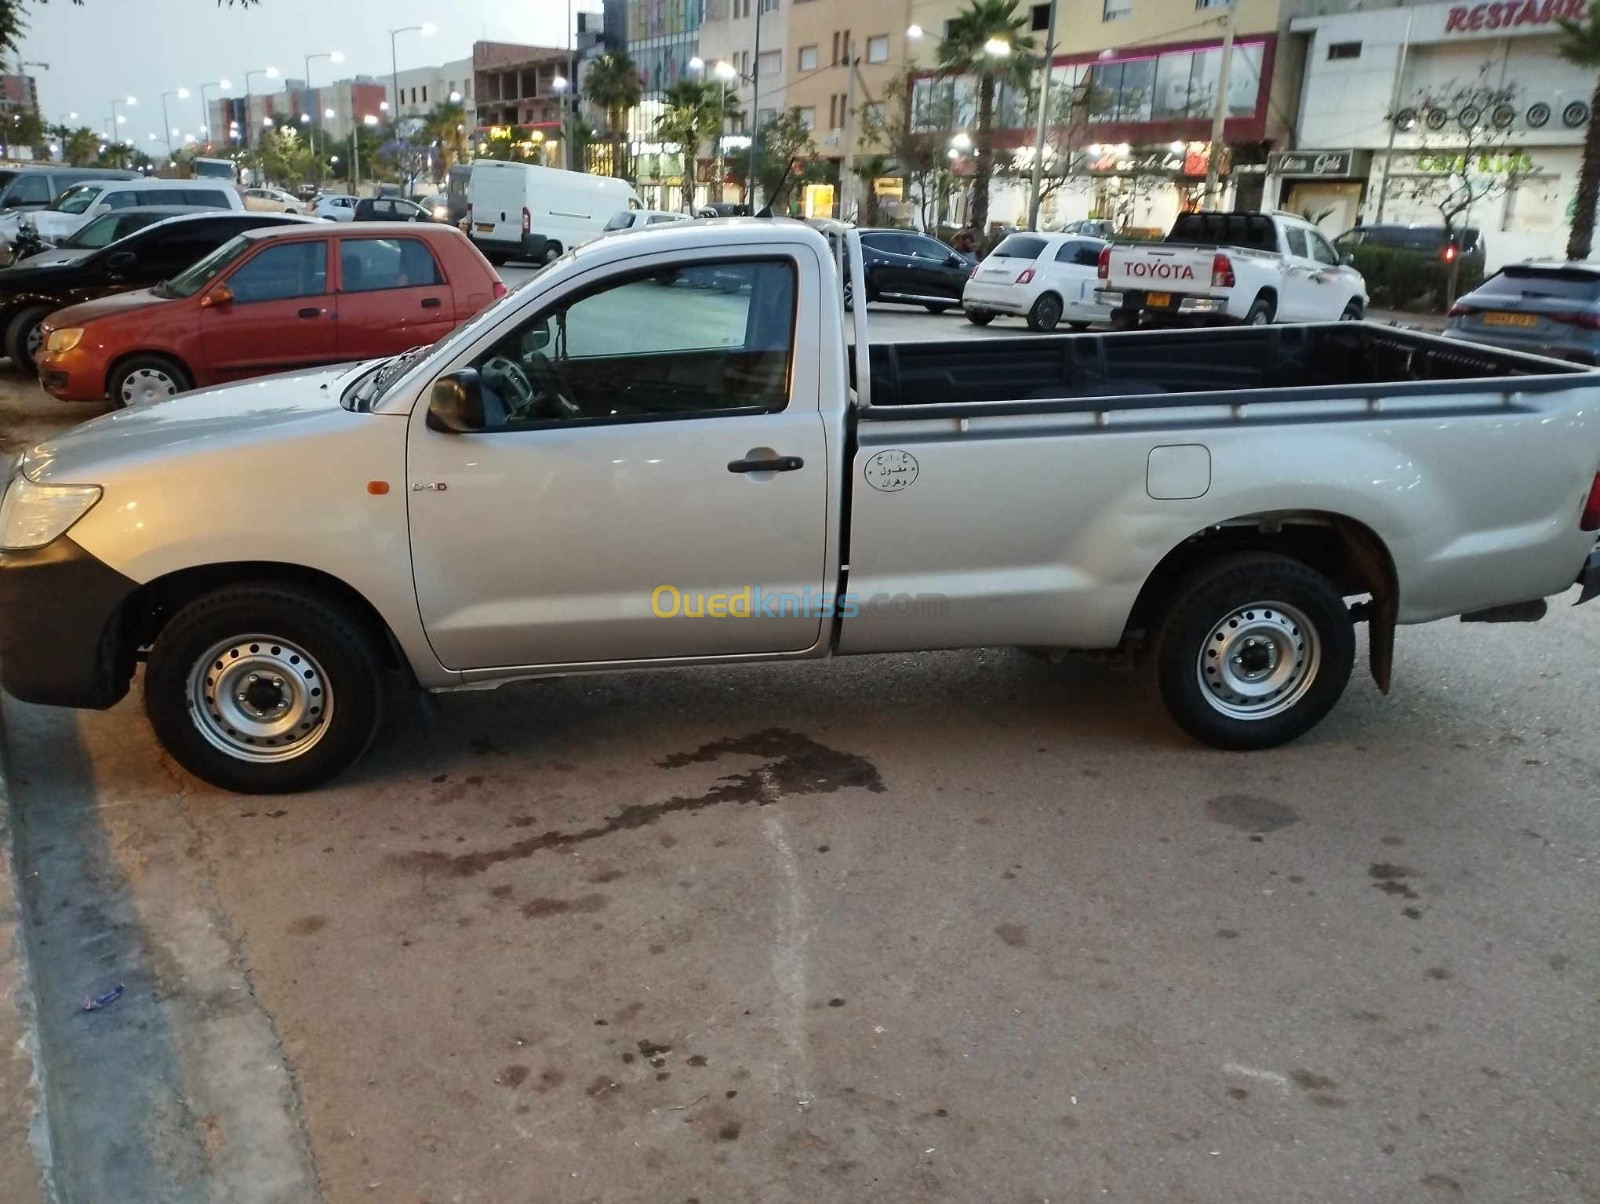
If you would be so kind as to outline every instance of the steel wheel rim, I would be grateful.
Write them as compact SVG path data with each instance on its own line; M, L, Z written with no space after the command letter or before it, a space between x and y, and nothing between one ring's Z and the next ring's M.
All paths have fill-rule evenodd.
M1265 309L1260 309L1253 312L1250 318L1250 324L1255 325L1264 325L1269 323L1269 315Z
M34 324L29 328L24 343L27 355L31 359L36 360L44 341L41 321Z
M1318 677L1322 649L1315 628L1297 608L1275 601L1264 601L1235 608L1212 627L1197 655L1196 673L1202 695L1214 710L1234 720L1257 721L1280 715L1300 702Z
M190 669L187 690L190 713L198 731L214 748L235 759L255 763L283 762L306 755L323 737L333 714L334 696L324 671L315 659L297 645L271 635L248 635L218 642Z
M179 392L176 381L171 374L157 368L139 368L124 378L120 390L120 398L126 404L155 401L176 396Z

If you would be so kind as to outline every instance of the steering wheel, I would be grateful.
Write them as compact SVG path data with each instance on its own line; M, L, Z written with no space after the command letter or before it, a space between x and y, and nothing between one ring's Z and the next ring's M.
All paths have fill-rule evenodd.
M538 396L522 366L506 356L494 356L484 363L482 374L490 385L514 395L506 399L508 415L513 418L527 418L535 409Z

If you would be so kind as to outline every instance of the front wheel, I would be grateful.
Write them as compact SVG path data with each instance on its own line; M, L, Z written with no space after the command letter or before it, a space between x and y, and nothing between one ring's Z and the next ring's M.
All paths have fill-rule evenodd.
M983 310L967 309L965 313L968 321L977 326L986 326L992 322L996 316L994 312Z
M1317 724L1340 698L1352 670L1355 645L1353 624L1345 602L1329 579L1304 564L1280 554L1251 553L1226 557L1204 565L1180 583L1157 644L1157 673L1162 698L1176 723L1197 740L1220 748L1238 750L1269 748L1293 740Z
M168 399L191 388L192 382L183 367L167 357L156 355L139 355L118 364L111 374L108 384L108 395L111 401L119 407Z
M201 596L181 608L159 635L150 654L145 679L145 705L150 722L165 749L189 772L214 786L241 793L285 793L313 788L340 773L364 752L377 733L382 711L382 671L372 637L353 616L321 593L300 587L263 582L223 588Z

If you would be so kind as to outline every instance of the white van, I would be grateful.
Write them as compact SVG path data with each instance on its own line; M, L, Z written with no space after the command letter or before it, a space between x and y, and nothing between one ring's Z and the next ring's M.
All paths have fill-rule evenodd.
M513 258L542 263L555 259L566 250L597 238L618 210L644 208L626 180L504 161L474 159L468 190L468 233L473 243L496 265Z

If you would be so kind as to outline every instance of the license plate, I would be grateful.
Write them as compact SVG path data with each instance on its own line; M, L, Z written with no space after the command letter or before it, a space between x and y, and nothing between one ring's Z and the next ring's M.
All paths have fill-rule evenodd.
M1483 315L1483 321L1485 325L1523 327L1535 327L1538 323L1538 318L1532 315L1503 312L1488 312Z
M495 228L495 223L483 223L481 222L476 224L477 231L481 233L492 233Z
M1170 307L1172 300L1171 294L1167 293L1148 293L1146 299L1147 306L1161 308Z

